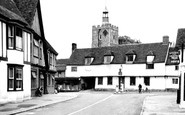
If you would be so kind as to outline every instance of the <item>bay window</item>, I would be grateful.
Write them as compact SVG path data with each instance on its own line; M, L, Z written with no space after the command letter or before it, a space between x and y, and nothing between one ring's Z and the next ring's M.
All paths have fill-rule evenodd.
M8 30L7 28L8 32L7 31L8 35L8 48L10 49L23 50L23 32L21 28L11 25L8 25Z

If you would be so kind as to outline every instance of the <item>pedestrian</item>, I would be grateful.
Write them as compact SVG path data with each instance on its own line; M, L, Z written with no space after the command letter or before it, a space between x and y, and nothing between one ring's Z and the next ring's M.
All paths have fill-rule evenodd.
M119 93L119 86L117 84L115 90L116 90L115 93Z
M36 89L35 94L35 96L40 96L38 97L42 96L42 92L43 88L40 86Z
M139 93L141 93L142 87L142 85L140 83L138 87L139 89Z

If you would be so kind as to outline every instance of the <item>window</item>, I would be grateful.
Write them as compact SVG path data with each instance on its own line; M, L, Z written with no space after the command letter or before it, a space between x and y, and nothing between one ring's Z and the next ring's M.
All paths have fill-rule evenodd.
M172 78L172 84L178 84L178 78Z
M148 77L144 77L144 83L146 86L150 86L150 78Z
M102 85L103 83L103 77L98 77L98 85Z
M52 54L50 52L50 64L52 67L52 60L53 62L52 58Z
M136 77L130 77L130 85L133 86L135 85L136 81Z
M175 65L175 70L179 70L179 66L177 65Z
M90 65L93 59L94 58L89 57L87 58L85 58L85 65Z
M31 73L31 88L33 89L37 88L37 84L36 79L37 81L36 77L37 79L37 71L36 70L32 70Z
M22 29L18 28L16 28L16 49L18 50L22 50L23 46L23 42L21 41L23 41L22 36Z
M34 54L32 54L36 57L39 57L39 42L38 41L34 39L33 41L34 43Z
M73 72L77 72L77 67L71 67L71 71Z
M108 77L107 82L108 85L112 85L112 77Z
M108 64L111 63L113 56L104 56L104 64Z
M146 64L146 69L154 69L154 64Z
M133 63L134 60L136 55L130 54L129 55L127 54L126 58L126 62L129 63Z
M14 27L12 26L8 26L8 47L9 49L13 49L14 47Z
M105 30L103 32L104 37L105 36L109 33Z
M151 56L147 56L147 63L153 63L154 57L152 54Z
M19 91L23 90L23 66L17 65L8 65L8 91Z
M39 53L40 55L39 56L42 61L42 54L43 56L42 52L43 52L42 46L43 46L41 42L40 43L40 49Z

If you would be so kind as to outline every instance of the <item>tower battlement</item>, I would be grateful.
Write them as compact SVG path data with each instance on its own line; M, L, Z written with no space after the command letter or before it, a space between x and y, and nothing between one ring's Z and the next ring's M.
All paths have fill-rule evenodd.
M118 30L118 27L110 24L101 24L103 25L99 25L95 26L96 25L92 26L92 29L96 30L95 29L110 28L116 30Z

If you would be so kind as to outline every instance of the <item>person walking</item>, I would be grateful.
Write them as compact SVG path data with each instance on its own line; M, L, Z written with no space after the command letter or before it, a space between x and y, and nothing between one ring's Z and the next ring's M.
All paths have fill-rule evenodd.
M138 87L139 89L139 93L141 93L142 87L142 85L140 83Z

